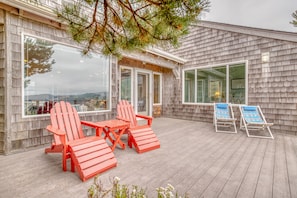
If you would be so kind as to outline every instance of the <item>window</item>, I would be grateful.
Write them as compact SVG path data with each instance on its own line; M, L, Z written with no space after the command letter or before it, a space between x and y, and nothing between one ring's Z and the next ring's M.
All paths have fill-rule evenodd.
M194 70L187 70L189 71L185 71L184 76L184 101L187 102L195 102L195 75L196 71Z
M229 68L229 80L230 84L229 88L229 101L230 103L239 104L244 104L246 103L245 98L246 89L245 87L246 83L245 65L243 64L239 64L237 65L231 65Z
M184 103L202 103L225 102L230 102L236 104L246 104L246 99L245 95L246 91L245 84L246 86L246 72L245 74L246 67L244 62L240 64L231 64L222 66L184 70L183 97Z
M154 89L153 87L154 95L154 99L153 103L156 104L160 104L162 103L161 100L162 93L160 92L162 91L161 84L161 74L156 73L155 72L153 76L154 78Z
M78 49L46 40L25 35L23 40L24 64L24 79L23 83L24 97L24 115L34 115L47 114L56 101L68 101L80 112L110 110L110 61L108 57L98 54L94 54L90 57L82 56Z
M120 85L121 85L120 99L122 100L126 100L132 103L132 69L128 68L121 67L121 81Z

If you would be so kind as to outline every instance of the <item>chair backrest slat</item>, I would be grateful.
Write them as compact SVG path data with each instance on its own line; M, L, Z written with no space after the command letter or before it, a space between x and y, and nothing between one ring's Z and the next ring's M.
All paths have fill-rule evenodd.
M53 127L61 130L66 132L67 141L72 141L84 137L84 135L82 129L80 120L77 112L75 108L72 107L70 103L62 101L60 102L55 104L53 109L52 107L51 112L51 122ZM56 143L58 142L56 141L60 142L59 138L54 136Z
M120 100L117 106L117 109L118 117L126 119L130 121L130 127L134 127L137 126L137 122L135 113L133 107L129 102L125 100Z
M79 139L82 138L81 131L82 133L82 129L79 117L78 118L78 114L75 108L72 107L70 103L66 103L66 112L64 112L68 115L67 117L67 121L69 121L70 130L72 133L73 140ZM66 120L66 116L64 116L65 118Z
M55 107L50 110L51 126L52 124L53 128L59 129L65 131L64 126L62 126L62 123L59 123L58 120L60 120L61 114L57 112L60 112L60 107L61 106L57 105ZM57 145L61 144L61 142L59 136L55 135L53 136L55 141L55 142Z

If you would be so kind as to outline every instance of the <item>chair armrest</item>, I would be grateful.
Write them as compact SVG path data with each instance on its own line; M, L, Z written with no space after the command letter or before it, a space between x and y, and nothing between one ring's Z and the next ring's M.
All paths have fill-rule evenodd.
M149 127L150 126L152 125L152 121L153 117L149 116L141 115L137 114L136 117L146 119L148 123Z
M48 125L46 128L49 132L54 133L56 135L60 136L64 136L67 134L65 132L59 129L55 128L51 125Z
M116 119L117 119L130 123L130 121L131 120L127 119L117 116Z
M137 114L136 117L143 118L143 119L152 120L154 118L150 116L148 116Z

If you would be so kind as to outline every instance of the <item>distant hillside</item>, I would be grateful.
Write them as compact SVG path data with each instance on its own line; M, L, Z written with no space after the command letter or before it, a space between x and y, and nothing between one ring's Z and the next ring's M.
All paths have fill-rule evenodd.
M87 93L79 95L61 95L43 94L35 95L25 96L26 99L30 101L47 101L51 100L56 101L64 100L68 101L81 100L96 99L94 98L102 99L106 99L107 93L108 92L99 92L97 93Z

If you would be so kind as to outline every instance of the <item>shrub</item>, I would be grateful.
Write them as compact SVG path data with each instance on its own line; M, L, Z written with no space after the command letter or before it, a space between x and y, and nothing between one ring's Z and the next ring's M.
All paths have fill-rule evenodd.
M112 183L112 187L105 189L103 186L102 182L100 181L98 176L96 176L93 183L88 190L88 198L149 198L146 194L145 189L136 185L132 185L131 190L128 185L123 184L119 184L120 178L116 177L114 177ZM157 198L189 198L188 194L182 195L184 196L179 196L177 192L174 187L170 184L169 184L164 188L165 187L160 187L156 189L157 193Z

